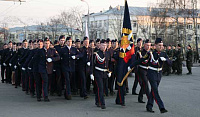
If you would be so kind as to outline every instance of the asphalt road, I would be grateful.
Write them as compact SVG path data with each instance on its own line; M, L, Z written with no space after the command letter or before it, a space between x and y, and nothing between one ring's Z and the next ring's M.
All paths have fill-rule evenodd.
M104 110L97 108L94 104L94 95L90 95L89 99L85 100L77 96L73 96L71 101L65 100L64 97L50 96L50 102L37 102L35 98L31 98L30 95L25 95L25 92L22 92L21 88L15 89L11 84L0 83L0 117L144 117L148 116L161 117L200 117L200 67L193 67L193 75L186 75L186 68L183 68L183 75L181 76L172 75L163 77L159 88L159 92L167 110L170 112L161 114L156 104L154 104L154 108L155 113L150 113L146 112L146 107L145 109L146 104L141 104L137 102L137 96L133 95L132 96L130 92L126 97L126 106L124 107L115 104L115 99L116 95L107 97L105 98L106 102L106 109ZM129 77L129 87L131 92L132 85L135 77ZM144 96L144 101L148 102L147 101L146 96ZM138 85L137 92L140 90Z

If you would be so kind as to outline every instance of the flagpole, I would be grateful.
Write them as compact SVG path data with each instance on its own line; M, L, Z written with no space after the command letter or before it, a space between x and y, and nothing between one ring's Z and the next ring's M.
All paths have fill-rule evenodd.
M90 40L89 35L89 28L90 30L89 23L89 19L90 15L89 10L89 4L86 2L88 1L82 0L81 1L86 3L88 7L88 21L87 25L88 33L88 37Z

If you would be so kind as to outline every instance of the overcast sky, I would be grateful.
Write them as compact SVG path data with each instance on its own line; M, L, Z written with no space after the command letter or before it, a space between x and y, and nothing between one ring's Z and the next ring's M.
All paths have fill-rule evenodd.
M46 21L48 18L59 14L61 11L70 9L72 7L79 7L83 10L86 15L87 11L87 5L86 3L81 1L82 0L27 0L20 5L20 3L8 2L7 2L0 0L0 27L2 27L2 23L4 22L8 22L9 23L8 27L12 27L16 25L16 26L20 24L18 20L18 19L25 24L29 25L42 21ZM124 4L124 0L84 0L89 4L90 12L90 13L95 12L97 12L108 9L110 5L115 8L118 5L123 6ZM145 7L149 6L150 3L154 3L158 0L128 0L128 5L131 6L136 6Z

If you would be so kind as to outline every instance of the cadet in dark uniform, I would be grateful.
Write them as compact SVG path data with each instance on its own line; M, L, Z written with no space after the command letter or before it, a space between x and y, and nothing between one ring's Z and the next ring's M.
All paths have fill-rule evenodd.
M114 95L114 89L113 91L114 84L116 77L116 73L117 61L112 57L117 55L113 55L118 53L116 52L118 48L118 41L116 40L112 40L113 48L112 47L113 53L111 55L111 61L109 65L110 69L110 71L112 71L111 77L107 80L109 80L109 86L108 84L110 91L110 95Z
M178 44L177 49L178 49L175 55L176 57L176 61L175 59L176 64L176 68L177 70L176 74L178 75L182 75L182 64L183 58L181 46L182 45Z
M188 50L186 54L186 65L189 72L186 74L188 75L192 74L192 68L193 62L192 61L193 57L193 53L190 45L188 45L187 48Z
M136 92L136 90L138 83L139 78L137 70L137 68L135 68L135 79L132 89L132 95L138 95ZM143 41L140 37L138 40L137 38L137 47L135 48L135 52L141 52L142 48L142 45Z
M17 43L17 48L16 52L13 53L13 57L11 58L9 63L13 69L15 73L15 88L17 88L17 86L20 86L21 78L21 71L20 73L21 69L18 64L19 56L19 51L21 43Z
M28 79L28 74L26 69L22 67L24 66L23 65L25 61L28 54L27 55L28 51L28 43L26 39L24 40L23 41L23 47L19 49L18 53L19 55L18 65L20 66L22 77L21 75L22 88L22 92L23 90L24 92L25 90L26 92L26 94L28 94L28 91L27 91L26 90L26 86L25 83L26 79Z
M147 98L149 98L149 93L148 80L147 76L148 64L148 62L150 61L146 60L145 61L138 65L138 71L139 79L139 83L141 88L138 96L138 102L141 103L146 103L143 100L143 94L146 94ZM136 58L137 60L141 59L144 56L149 52L151 47L151 43L150 40L146 39L148 40L145 40L144 49L140 52L139 50L136 54Z
M13 55L12 52L13 54L12 45L13 45L11 41L8 43L8 47L5 51L5 59L3 63L3 64L6 68L6 83L12 84L11 83L11 79L12 71L10 66L9 65L10 59L11 59Z
M77 90L75 76L75 59L78 58L78 52L76 48L72 47L72 39L71 37L67 37L66 39L66 43L67 45L63 48L62 48L60 56L61 58L61 65L62 71L64 75L65 81L65 86L66 86L64 95L66 100L71 100L71 86L72 85L73 85L72 87L74 91ZM71 85L70 84L70 80L72 80L72 81Z
M85 100L86 99L88 98L86 90L87 90L86 87L86 83L87 81L91 81L92 80L87 80L88 78L90 79L90 75L91 73L89 72L92 72L90 64L91 64L91 58L92 52L90 47L89 49L89 39L86 37L84 37L83 45L84 45L80 50L81 56L79 57L80 61L79 68L79 73L81 77L81 86L80 95L82 98L83 96Z
M104 86L103 82L109 78L107 77L111 77L111 73L109 71L109 62L111 59L110 53L107 50L106 52L107 45L105 40L101 40L101 45L100 50L95 53L94 60L94 67L93 65L94 69L95 79L97 87L97 89L95 99L95 105L96 103L97 107L101 107L101 109L105 109L106 108L105 104L104 95ZM91 74L91 79L94 80L94 76L92 75Z
M173 58L173 51L171 47L171 45L168 45L166 52L170 60L174 59ZM166 65L166 71L167 75L166 73L167 77L171 72L171 66L170 66L165 62L164 62Z
M32 41L33 40L29 40L28 44L28 48L22 57L19 63L20 63L22 68L23 74L25 74L25 86L26 94L29 94L29 89L30 85L29 87L30 82L29 77L30 79L29 72L30 72L26 65L25 64L28 64L29 60L30 62L30 58L29 57L28 62L27 59L31 52L33 48ZM27 63L26 62L27 61Z
M64 84L64 80L65 82L61 68L61 61L59 60L55 62L54 63L54 68L56 76L56 87L58 96L61 96L62 95L62 91ZM65 36L63 35L62 34L59 38L59 45L54 46L54 47L60 56L61 53L61 49L65 47Z
M38 46L39 47L33 50L35 54L34 55L30 61L28 65L28 68L32 70L33 71L34 79L36 84L36 88L37 100L40 101L41 101L41 95L42 91L40 90L42 86L38 83L40 83L41 76L39 72L39 68L38 65L39 59L35 58L37 57L34 58L34 57L39 50L43 48L43 39L42 41L41 39L37 41Z
M81 87L81 78L80 74L76 74L75 77L77 89L80 89ZM77 51L80 52L81 44L80 40L78 39L76 39L75 43ZM79 73L79 66L80 60L78 59L80 58L76 59L75 66L75 73ZM78 90L73 92L75 93L73 94L78 94Z
M1 78L2 78L1 82L4 83L5 79L4 74L5 76L5 70L6 68L3 64L3 63L5 59L5 54L6 56L5 50L7 49L7 45L6 42L3 46L3 48L4 49L0 50L1 61L0 65L1 63Z
M11 79L12 85L15 85L15 68L11 63L10 64L11 60L17 52L17 46L15 42L14 41L12 48L13 52L12 50L12 55L9 61L9 65L11 69L12 73Z
M38 45L37 40L34 40L33 43L33 48L31 44L29 47L29 54L23 66L23 68L27 69L29 76L30 80L28 81L31 81L27 83L30 85L28 85L30 88L31 97L34 97L35 93L35 87L34 86L35 80L33 70L31 65L29 68L29 64L33 57L36 53Z
M42 91L40 90L44 89L43 90L44 101L48 102L49 101L48 94L48 74L51 74L53 71L53 61L57 61L61 58L60 57L56 50L52 48L48 47L50 46L50 40L47 38L45 38L44 43L44 48L38 50L36 54L34 55L33 60L33 61L38 59L38 71L40 75L40 77L36 78L37 97L37 101L41 101L41 93Z
M158 87L161 80L162 72L162 66L164 61L168 62L169 65L171 65L171 61L168 58L167 54L164 52L162 52L163 47L163 43L161 38L157 38L155 41L155 51L153 52L151 51L147 53L144 57L139 60L135 62L134 63L131 67L132 68L135 63L135 65L137 64L146 61L144 60L148 60L148 64L147 77L151 86L151 93L149 95L148 102L146 106L147 111L153 113L154 111L152 110L154 102L154 100L155 100L159 107L161 113L164 113L169 112L165 109L164 105L163 101L162 101L158 92Z
M172 49L172 55L173 53L172 60L172 74L176 73L176 69L177 71L176 66L177 65L175 61L177 60L175 59L177 59L175 54L177 53L176 48L173 44Z

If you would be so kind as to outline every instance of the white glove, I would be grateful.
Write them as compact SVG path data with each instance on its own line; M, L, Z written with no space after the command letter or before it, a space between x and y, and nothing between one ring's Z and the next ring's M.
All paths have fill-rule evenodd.
M33 69L29 67L28 67L29 70Z
M131 69L129 65L128 70L129 72Z
M20 65L19 61L18 64L19 65Z
M3 65L3 66L7 66L4 62Z
M53 59L49 58L48 57L47 62L51 63L49 62L52 62L52 60Z
M73 58L71 59L76 59L76 57L74 56L70 56Z
M161 61L166 61L166 58L162 57L160 57Z
M77 59L79 59L78 57Z
M11 62L10 64L9 62L9 66L12 66Z
M18 67L15 65L14 68L15 69Z
M87 65L90 66L90 62L87 62Z
M22 69L24 72L26 70L23 66Z
M92 73L90 76L91 80L95 81L94 80L94 75Z
M108 77L110 78L111 77L111 73L108 73Z

